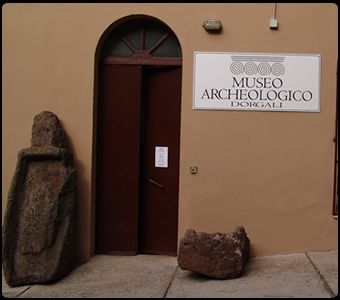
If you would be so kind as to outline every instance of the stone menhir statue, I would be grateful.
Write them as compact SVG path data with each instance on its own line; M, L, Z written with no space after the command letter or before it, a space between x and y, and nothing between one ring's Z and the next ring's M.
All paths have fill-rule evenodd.
M35 116L32 132L31 148L24 149L19 152L16 169L10 187L2 234L2 260L5 279L8 285L15 286L47 282L59 279L67 274L76 264L75 249L75 196L76 190L75 171L72 154L68 148L65 134L59 123L57 116L51 112L45 111Z

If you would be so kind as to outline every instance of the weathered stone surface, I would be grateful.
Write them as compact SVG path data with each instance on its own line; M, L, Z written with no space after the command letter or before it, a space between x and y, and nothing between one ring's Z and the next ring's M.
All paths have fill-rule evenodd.
M214 233L210 234L202 232L197 232L192 229L187 230L184 237L180 242L178 257L178 263L181 268L185 270L189 270L200 274L219 279L235 278L242 275L244 267L249 256L250 242L243 226L239 226L234 232L228 234L220 233Z
M76 262L75 251L75 196L76 190L75 171L72 154L67 147L66 137L57 117L52 112L42 112L34 118L32 133L31 148L24 149L19 152L16 169L10 187L2 234L2 260L5 279L8 285L13 286L47 282L59 279L64 276L74 267Z
M47 147L53 147L69 149L68 148L67 142L64 130L62 128L56 115L50 112L46 111L39 114L34 117L34 122L32 128L32 132L31 147L38 147L42 148Z

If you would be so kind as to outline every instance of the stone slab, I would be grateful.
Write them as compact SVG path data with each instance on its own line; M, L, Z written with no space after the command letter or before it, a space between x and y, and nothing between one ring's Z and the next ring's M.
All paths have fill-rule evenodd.
M328 251L326 252L308 252L307 254L310 258L315 266L327 283L335 295L338 295L338 251Z
M336 266L338 251L333 252L315 253L310 254L311 260L304 253L298 254L267 256L250 258L246 266L243 276L235 279L212 279L179 268L175 257L147 255L128 256L111 256L99 255L92 257L90 261L74 269L68 276L53 284L39 284L12 288L3 283L3 288L2 292L5 297L12 298L16 297L25 298L71 298L75 297L90 298L142 298L157 297L174 298L178 297L191 298L316 298L331 298L335 297L329 290L313 265L316 265L320 273L328 272L327 264ZM333 277L323 275L328 285L331 285L331 280L338 277L338 270L332 268L331 273Z
M114 298L162 298L166 292L171 280L177 265L176 257L147 255L127 256L118 256L96 255L90 259L90 261L74 269L68 276L53 284L36 284L19 296L25 298Z
M31 148L22 149L19 153L15 171L8 194L7 208L5 213L2 234L2 260L5 282L12 287L52 281L59 279L69 273L76 264L76 242L75 221L76 173L73 163L73 155L67 147L65 134L56 115L51 112L45 111L34 117L32 132Z
M16 298L19 296L32 286L33 285L26 285L15 287L10 287L6 282L4 279L3 269L2 272L2 296L6 297L7 298Z
M305 254L293 254L289 255L269 256L250 258L245 268L243 277L223 280L209 279L189 271L185 271L178 268L171 286L168 291L167 298L270 298L296 298L300 297L313 298L327 298L331 297L320 277L308 259Z

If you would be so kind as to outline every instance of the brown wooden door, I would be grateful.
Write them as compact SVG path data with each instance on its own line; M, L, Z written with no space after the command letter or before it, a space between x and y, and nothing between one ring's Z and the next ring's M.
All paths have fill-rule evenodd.
M134 65L102 65L101 74L101 91L98 109L96 206L96 253L110 253L125 254L148 253L177 255L178 191L180 120L181 77L181 67L150 67ZM168 146L168 168L162 168L155 167L155 146Z
M141 196L141 207L140 212L141 216L140 237L140 252L146 253L176 255L177 251L178 202L179 168L180 117L181 99L181 67L169 67L144 69L145 103L145 110L146 114L145 121L145 140L143 146L143 163L142 176L143 192ZM167 168L159 167L155 166L155 147L167 147L168 151L168 164Z
M97 156L96 197L96 226L95 249L96 253L116 253L135 254L138 249L138 220L140 147L139 146L140 129L141 81L141 66L105 65L101 65L101 73L100 100L98 106Z

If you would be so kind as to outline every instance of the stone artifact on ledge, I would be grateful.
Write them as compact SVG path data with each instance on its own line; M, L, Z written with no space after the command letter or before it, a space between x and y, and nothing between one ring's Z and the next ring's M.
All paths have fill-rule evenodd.
M59 279L69 273L76 263L75 248L75 207L76 177L72 154L68 148L66 136L56 115L51 112L45 111L35 116L32 131L31 148L24 149L19 152L15 173L11 183L3 226L2 241L2 260L5 279L8 285L15 286L37 283L43 283Z
M250 242L243 226L238 226L234 232L228 234L220 233L214 233L210 234L202 232L197 232L192 229L187 230L184 237L180 242L178 257L178 263L181 268L185 270L189 270L206 276L221 279L227 279L239 277L242 275L244 268L249 256Z

